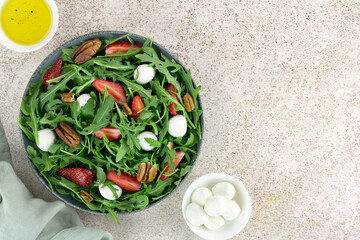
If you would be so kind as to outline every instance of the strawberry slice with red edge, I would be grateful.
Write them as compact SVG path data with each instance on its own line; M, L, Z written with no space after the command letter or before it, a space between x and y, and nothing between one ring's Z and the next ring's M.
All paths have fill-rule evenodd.
M125 53L129 51L130 47L133 46L132 51L133 51L137 50L141 48L141 46L133 44L126 42L117 41L107 46L105 51L106 55L112 55L117 53L120 51L121 53Z
M62 58L58 58L53 65L45 74L43 78L43 82L46 88L50 85L49 84L47 81L51 80L52 79L56 78L60 76L61 68L62 68L63 60ZM53 85L57 83L50 83L51 84Z
M136 192L140 190L142 184L137 180L136 176L132 176L121 170L121 174L122 175L118 176L118 172L114 170L110 171L109 171L107 175L107 179L113 182L119 186L123 189L130 192Z
M101 79L96 79L92 84L95 88L97 90L103 95L105 91L106 87L108 87L108 96L112 96L114 99L114 101L120 105L122 105L126 102L127 98L125 91L122 86L118 83Z
M180 163L182 159L185 155L185 152L181 151L182 150L177 150L176 153L177 153L177 157L176 159L172 159L172 160L175 164L175 167L177 167L179 163ZM163 174L169 174L173 172L170 168L168 163L167 161L164 165L164 169ZM169 178L169 176L161 175L160 179L163 181L164 181Z
M100 139L103 139L103 135L104 133L106 137L111 143L111 141L115 141L119 139L121 136L120 130L114 127L106 126L108 127L103 127L101 128L97 131L93 133L91 133Z
M142 112L143 111L139 111L145 107L140 97L140 96L136 95L138 96L135 96L132 102L132 116L136 122L138 118Z
M93 183L93 179L95 175L95 171L83 168L59 168L58 170L58 174L68 179L76 184L80 186L88 186L92 184Z
M179 99L175 93L177 93L178 92L176 88L173 84L168 84L165 88L169 93L175 100L179 101ZM168 107L169 110L172 115L177 115L178 111L176 110L175 109L176 104L172 102Z

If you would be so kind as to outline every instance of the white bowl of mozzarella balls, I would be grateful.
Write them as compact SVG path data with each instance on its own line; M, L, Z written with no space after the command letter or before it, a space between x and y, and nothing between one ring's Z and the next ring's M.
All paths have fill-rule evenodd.
M240 232L246 226L251 214L251 200L248 192L241 182L235 178L226 174L220 173L209 173L197 179L189 186L184 195L182 205L182 210L185 221L192 231L200 237L207 239L214 239L218 240L231 238Z

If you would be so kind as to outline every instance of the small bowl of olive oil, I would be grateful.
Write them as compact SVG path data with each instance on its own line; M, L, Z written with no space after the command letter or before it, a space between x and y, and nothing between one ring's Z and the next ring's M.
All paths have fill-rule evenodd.
M53 37L58 27L58 11L54 0L0 0L0 43L9 49L21 52L28 52L37 50L46 45Z

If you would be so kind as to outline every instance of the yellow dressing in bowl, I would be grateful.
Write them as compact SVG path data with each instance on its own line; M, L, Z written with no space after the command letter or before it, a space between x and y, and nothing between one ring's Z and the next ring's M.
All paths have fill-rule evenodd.
M25 45L32 45L40 42L47 36L50 31L52 24L52 14L50 8L47 3L43 0L10 0L5 3L1 12L1 26L4 32L10 40L18 44Z

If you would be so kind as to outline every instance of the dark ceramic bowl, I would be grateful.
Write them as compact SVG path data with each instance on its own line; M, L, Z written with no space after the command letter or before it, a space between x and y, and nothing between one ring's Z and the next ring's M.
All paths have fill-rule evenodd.
M74 39L64 44L55 50L47 57L41 63L33 74L29 82L28 83L24 93L23 98L27 96L31 88L30 86L31 84L39 81L42 77L40 70L46 69L47 67L51 65L60 57L62 53L62 49L71 47L75 45L80 45L84 41L95 38L101 39L104 45L106 39L114 39L126 34L129 32L115 31L103 31L101 32L96 32L84 35ZM86 205L80 202L75 199L70 195L59 194L54 188L53 194L61 200L67 204L77 209L90 213L104 215L108 214L103 212L90 210ZM171 60L173 59L184 67L183 64L166 49L154 41L152 46L153 46L157 53L161 53ZM32 161L28 158L29 164L36 175L49 191L51 191L48 183L38 172ZM20 129L21 133L23 146L26 156L28 157L28 154L26 150L28 145L34 146L34 143L29 140L24 133ZM142 46L146 39L145 37L133 34L131 36L135 44ZM176 186L171 193L162 198L157 201L153 202L148 205L148 208L158 203L168 196L173 193L178 186ZM198 157L201 146L202 141L200 140L197 147L197 155ZM203 129L203 119L202 114L200 120L202 131ZM196 158L192 159L190 165L194 165ZM200 96L199 101L200 109L202 109L201 105ZM119 212L118 214L128 214L127 212L123 213ZM187 175L185 175L182 181L183 182ZM22 116L22 112L20 110L20 116ZM132 212L139 211L140 210L135 210Z

